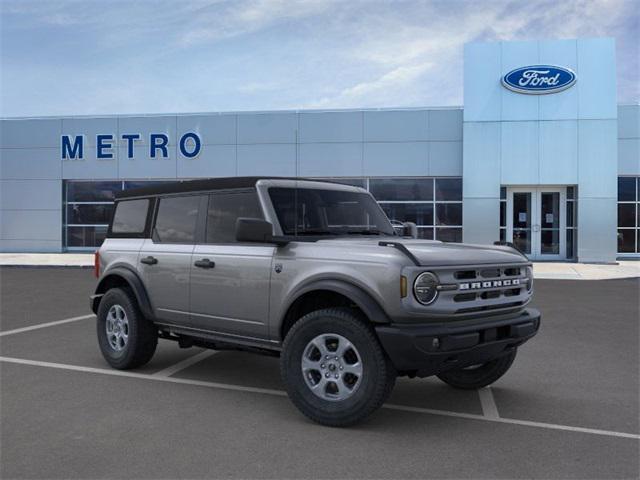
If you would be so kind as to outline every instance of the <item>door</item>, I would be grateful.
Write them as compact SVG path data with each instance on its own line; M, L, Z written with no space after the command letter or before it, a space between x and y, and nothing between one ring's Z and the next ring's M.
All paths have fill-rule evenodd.
M189 325L189 279L191 268L191 259L194 248L199 205L203 201L207 201L205 196L190 195L159 198L151 239L146 239L140 252L139 259L142 276L154 312L159 321L179 325Z
M190 301L191 321L194 327L205 330L228 335L264 339L268 338L269 292L271 268L275 247L269 244L247 243L237 243L235 239L235 225L238 217L257 218L264 218L255 190L245 191L221 192L210 194L207 214L205 243L196 245L192 256Z
M513 242L515 246L533 260L566 260L566 187L508 187L507 192L507 240Z

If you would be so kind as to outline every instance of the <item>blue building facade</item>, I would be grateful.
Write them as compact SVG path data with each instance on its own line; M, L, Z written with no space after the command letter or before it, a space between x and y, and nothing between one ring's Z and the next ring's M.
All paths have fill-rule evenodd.
M366 110L250 112L232 113L2 119L0 125L0 251L53 252L95 248L104 236L115 192L151 182L219 176L264 175L328 178L369 188L391 219L417 222L421 238L488 244L500 239L514 242L533 259L612 262L621 256L640 256L640 184L640 106L616 104L615 49L613 39L580 39L574 40L467 44L464 53L464 107Z

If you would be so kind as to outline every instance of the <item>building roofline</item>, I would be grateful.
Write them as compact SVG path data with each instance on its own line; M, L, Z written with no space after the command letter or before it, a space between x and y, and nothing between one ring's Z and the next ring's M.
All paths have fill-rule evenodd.
M391 107L369 108L301 109L265 110L250 110L207 112L188 112L178 113L174 112L158 113L97 114L83 115L54 115L30 116L0 117L0 120L22 120L45 119L80 119L103 118L157 117L176 116L212 116L266 114L285 114L316 113L370 112L385 111L413 111L436 110L463 110L463 106L438 106L428 107Z

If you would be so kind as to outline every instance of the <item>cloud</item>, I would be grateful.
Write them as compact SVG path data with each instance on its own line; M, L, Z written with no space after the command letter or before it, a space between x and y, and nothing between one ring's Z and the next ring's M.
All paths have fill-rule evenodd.
M510 0L451 0L408 2L309 0L196 0L87 1L71 0L1 0L0 31L2 51L0 74L2 115L141 113L179 111L260 110L291 108L399 107L462 105L463 47L465 42L612 36L616 38L619 102L640 101L638 0L533 0L525 2Z

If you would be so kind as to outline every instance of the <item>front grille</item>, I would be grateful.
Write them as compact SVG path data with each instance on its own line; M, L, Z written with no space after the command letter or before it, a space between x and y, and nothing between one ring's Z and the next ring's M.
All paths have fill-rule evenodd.
M434 308L440 308L454 314L459 314L515 308L525 305L528 301L531 293L527 289L527 274L526 267L518 265L490 266L485 267L454 269L442 269L437 272L443 288L440 292L438 301L434 304Z

